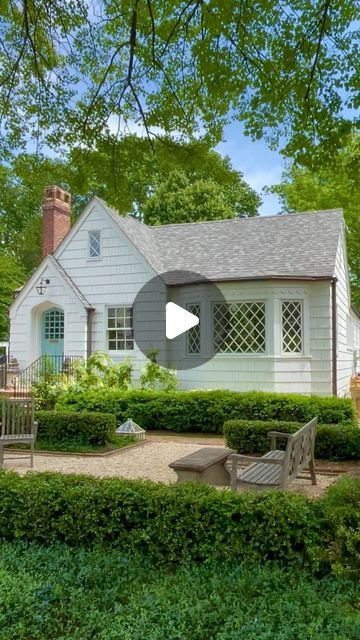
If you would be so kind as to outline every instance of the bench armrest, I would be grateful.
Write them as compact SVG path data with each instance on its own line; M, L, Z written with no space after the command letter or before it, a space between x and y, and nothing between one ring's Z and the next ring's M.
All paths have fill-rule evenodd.
M271 431L267 433L267 437L271 438L271 443L272 449L276 449L276 440L282 438L287 439L292 435L291 433L287 433L274 431Z

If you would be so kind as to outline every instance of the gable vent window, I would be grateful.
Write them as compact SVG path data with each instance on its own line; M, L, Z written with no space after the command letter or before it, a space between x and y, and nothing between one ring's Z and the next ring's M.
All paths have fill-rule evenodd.
M264 353L266 349L265 322L265 302L245 302L230 304L226 303L218 304L214 304L214 349L216 353Z
M187 331L187 353L190 355L196 354L200 354L201 349L200 332L200 321L199 323ZM191 304L186 304L186 309L200 319L200 304Z
M109 307L107 317L107 333L108 347L109 351L134 350L133 316L133 311L131 307Z
M98 229L94 231L90 231L89 234L89 257L92 258L96 258L101 256L101 233Z
M284 353L301 353L303 348L302 341L302 319L303 315L302 310L302 301L290 300L292 301L282 301L282 349Z

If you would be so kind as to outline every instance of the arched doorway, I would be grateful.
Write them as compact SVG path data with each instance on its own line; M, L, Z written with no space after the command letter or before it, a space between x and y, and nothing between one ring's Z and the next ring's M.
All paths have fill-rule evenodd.
M64 312L59 308L55 307L48 309L42 313L41 322L41 353L52 356L62 356L64 349Z

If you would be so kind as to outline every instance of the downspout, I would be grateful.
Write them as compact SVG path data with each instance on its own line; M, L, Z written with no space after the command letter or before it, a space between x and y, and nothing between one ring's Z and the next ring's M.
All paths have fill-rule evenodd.
M331 281L331 287L332 309L332 395L337 397L337 316L336 293L336 288L337 278L333 278Z
M87 359L88 359L92 352L93 342L93 316L95 309L93 308L88 308L87 311Z

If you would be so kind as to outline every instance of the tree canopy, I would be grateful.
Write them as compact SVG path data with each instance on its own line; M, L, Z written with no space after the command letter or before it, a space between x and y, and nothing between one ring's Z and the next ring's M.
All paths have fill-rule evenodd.
M132 135L113 142L109 154L109 141L100 143L92 150L76 147L60 161L33 154L20 154L0 168L0 245L6 254L16 257L27 273L31 272L39 263L41 255L41 204L44 186L55 183L71 192L73 197L73 213L75 219L92 195L98 195L121 213L131 213L151 224L232 217L246 217L256 215L261 201L259 197L244 180L241 173L233 169L228 158L223 158L204 143L195 141L185 144L161 138L156 141L154 149L150 147L148 140ZM178 211L171 214L165 210L157 214L150 214L150 203L165 205L165 196L176 205L180 184L187 187L182 195Z
M9 306L13 300L13 291L19 286L23 284L24 276L24 272L15 259L6 255L0 254L0 341L5 340L8 335L8 310Z
M271 188L271 191L279 195L285 212L302 211L343 208L346 225L347 236L348 256L353 299L356 304L360 309L360 157L360 136L356 136L341 150L333 167L320 165L316 168L308 168L292 164L285 173L281 184Z
M284 143L288 154L302 156L317 144L325 156L330 156L357 123L355 111L359 105L358 0L258 0L249 3L236 0L116 0L0 0L0 128L2 152L7 153L32 138L38 149L44 139L58 151L79 141L89 148L105 134L122 134L139 121L151 139L159 130L187 137L197 135L219 142L224 125L231 119L243 120L246 133L255 138L266 137L271 144Z

